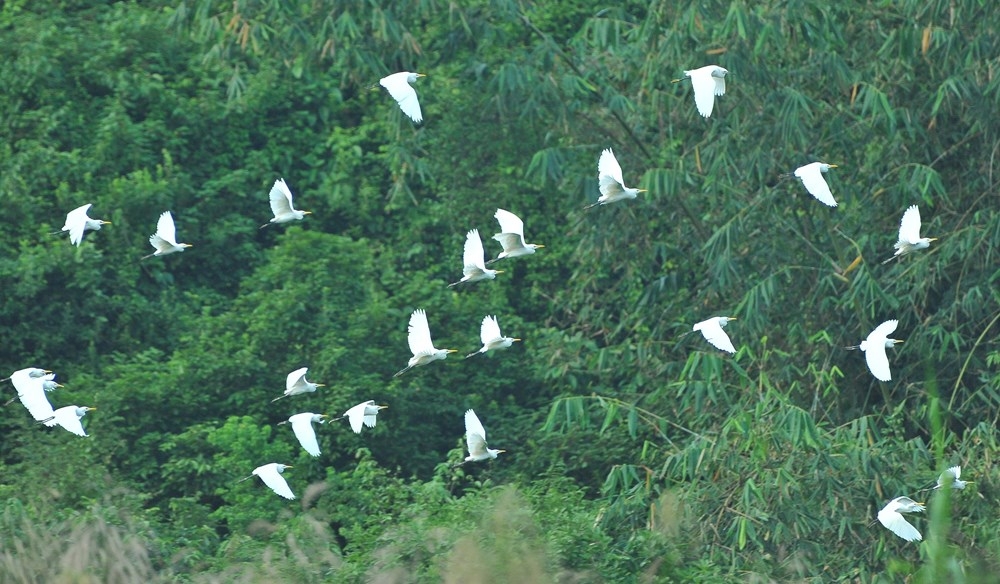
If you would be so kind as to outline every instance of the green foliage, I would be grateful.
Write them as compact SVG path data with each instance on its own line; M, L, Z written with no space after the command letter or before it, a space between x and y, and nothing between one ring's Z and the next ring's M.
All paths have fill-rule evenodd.
M1 421L2 580L149 581L572 581L587 582L832 580L989 582L1000 554L991 490L997 436L1000 213L993 203L998 99L996 22L989 2L710 1L691 3L493 2L309 3L191 0L179 3L5 2L0 11L0 199L4 204L0 356L10 371L33 365L54 369L65 387L49 395L54 405L91 405L87 439L37 425L14 403ZM534 257L503 261L497 281L456 288L465 231L478 227L490 256L498 206L524 218L529 239L547 245ZM926 541L907 545L868 521L888 499L929 486L940 470L956 463L976 482L963 492L934 492L927 517L914 518ZM426 309L437 346L460 350L453 358L391 378L407 361L405 321L414 308ZM844 351L889 317L900 321L890 384L872 381L861 355ZM650 190L635 201L582 211L597 195L594 162L607 146L615 149L628 183ZM727 91L708 120L695 113L690 83L669 81L710 62L729 68ZM489 464L450 467L462 457L461 412L474 406L504 455ZM428 74L416 86L427 120L411 125L376 81L404 68ZM931 248L887 263L903 209L918 203ZM268 218L267 191L278 176L289 181L298 207L314 212L302 223L258 229ZM816 159L840 165L826 176L840 205L828 210L785 174ZM158 214L172 209L187 253L141 261ZM74 247L56 232L65 213L85 203L111 224ZM523 341L505 352L466 360L486 313ZM279 421L305 410L332 416L317 429L322 456L313 460ZM693 323L721 313L739 318L727 328L739 352L721 356L690 331ZM295 465L285 474L299 500L281 500L248 473L269 461ZM356 436L338 416L368 398L389 405L376 427ZM326 388L273 403L288 372L303 366Z

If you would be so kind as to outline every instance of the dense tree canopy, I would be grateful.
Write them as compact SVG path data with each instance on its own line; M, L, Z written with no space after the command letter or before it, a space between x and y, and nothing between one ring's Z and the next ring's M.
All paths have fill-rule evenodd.
M580 1L289 2L274 0L177 0L170 2L20 1L0 5L0 190L5 216L0 262L3 375L31 365L54 370L65 387L48 395L54 406L88 404L87 439L39 426L15 401L0 422L0 580L43 582L84 573L102 581L503 582L990 581L1000 569L993 458L997 453L1000 210L994 169L1000 146L1000 20L987 0L628 2L612 6ZM461 276L465 232L477 227L492 258L497 207L524 218L527 239L546 246L530 257L500 261L497 280L447 288ZM860 353L843 350L887 319L899 319L890 383L874 380ZM414 308L426 309L436 344L460 353L393 378L407 362L406 321ZM928 516L912 518L926 541L908 544L870 521L886 501L903 494L928 500ZM598 207L597 160L613 147L629 185L649 190L635 200ZM728 68L727 87L710 118L699 116L685 71L710 64ZM425 121L414 125L376 82L403 69L427 74L415 83ZM473 407L501 458L463 467L462 414ZM903 210L917 204L932 246L889 262ZM189 251L143 261L159 213L170 209ZM258 230L269 218L267 190L283 176L306 220ZM86 203L111 223L73 247L59 230L66 212ZM307 455L281 420L305 410L332 415L318 430L321 457ZM839 206L827 208L788 174L815 160L839 165L825 175ZM504 332L525 340L507 351L461 360L479 347L479 322L497 314ZM257 481L236 482L269 461L295 465L284 474L300 500L281 500ZM737 353L720 353L690 331L695 322L726 314ZM339 415L368 398L389 405L376 427L356 435ZM288 372L303 366L326 388L275 402ZM970 488L922 493L946 467L960 464Z

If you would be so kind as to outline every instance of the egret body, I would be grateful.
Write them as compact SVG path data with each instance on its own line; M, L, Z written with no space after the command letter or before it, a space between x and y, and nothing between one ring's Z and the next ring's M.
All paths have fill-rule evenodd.
M407 367L395 373L394 377L401 375L413 367L422 366L437 360L445 359L449 353L455 353L456 349L436 349L433 344L425 310L417 309L411 315L408 327L408 345L413 356L409 359Z
M588 209L595 206L609 204L617 201L636 198L639 192L645 192L647 190L627 187L624 182L622 169L612 150L609 148L604 150L599 158L598 169L599 188L601 195L595 203L586 207Z
M410 84L415 82L418 78L426 76L423 74L408 72L399 72L382 78L379 82L381 86L385 88L396 101L401 109L413 122L418 123L422 122L422 115L417 95L414 89Z
M311 214L311 211L304 211L296 210L293 205L293 196L283 178L278 178L275 182L270 191L269 196L270 207L274 216L269 222L261 226L260 229L272 224L281 224L304 219L305 215Z
M467 358L493 350L500 350L508 348L515 342L521 341L521 339L508 337L502 335L496 316L485 316L481 324L481 341L483 345L481 349L466 356Z
M176 238L176 232L174 220L170 211L165 211L158 219L156 232L150 236L149 242L156 251L140 259L146 259L150 257L166 255L183 251L187 248L192 247L192 244L182 243L177 243Z
M735 353L736 350L728 336L723 329L729 321L736 320L736 317L714 317L693 325L692 331L700 331L705 339L712 345L721 350L730 353Z

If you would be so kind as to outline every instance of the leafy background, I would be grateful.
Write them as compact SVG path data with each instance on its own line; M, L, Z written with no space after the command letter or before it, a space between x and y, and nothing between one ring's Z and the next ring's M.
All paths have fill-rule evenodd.
M477 0L348 3L196 0L161 2L14 0L0 6L0 241L0 360L9 371L36 364L55 370L66 387L51 396L55 405L90 404L89 439L37 428L14 404L0 420L0 571L5 581L196 582L697 582L842 581L989 582L1000 569L995 468L1000 391L997 157L1000 150L997 16L987 0L624 2ZM507 264L497 281L454 290L466 230L491 234L497 206L519 214L542 252ZM483 314L497 314L504 330L526 340L507 352L470 361L450 360L391 378L406 361L405 319L417 307L427 309L437 345L474 351ZM963 493L934 493L927 517L912 518L927 541L909 545L870 521L886 500L930 486L940 470L956 463L976 482ZM321 458L311 460L277 422L300 410L336 414L367 398L390 404L374 430L357 437L341 422L320 429ZM859 354L842 351L889 317L900 320L891 384L874 381ZM638 201L582 212L597 197L596 160L607 146L615 149L629 184L649 189ZM729 68L728 91L707 121L696 114L689 84L670 81L709 62ZM461 413L477 410L495 446L509 451L491 464L451 468L463 455ZM426 123L413 126L375 82L400 69L426 73L417 85ZM300 207L315 212L302 224L264 230L267 191L276 177L286 178ZM902 210L919 204L932 248L886 265ZM827 209L782 175L816 159L840 165L826 176L841 206ZM139 263L159 212L172 209L188 253ZM67 211L89 201L110 225L76 248L54 235ZM286 476L301 499L288 504L254 482L234 481L271 460L296 465ZM740 351L723 356L687 332L693 323L720 313L740 318L727 329ZM305 365L327 389L271 405L288 371Z

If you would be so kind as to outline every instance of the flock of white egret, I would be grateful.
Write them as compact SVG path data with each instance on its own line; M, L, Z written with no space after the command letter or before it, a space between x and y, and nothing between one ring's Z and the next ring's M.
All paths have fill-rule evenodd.
M498 260L534 254L543 244L526 243L522 218L507 210L497 209L494 215L501 229L492 237L503 247L496 258L487 261L478 228L467 232L463 256L463 277L448 287L494 279L504 271L486 268ZM79 436L87 436L80 421L91 408L72 405L53 410L45 394L60 387L51 371L30 367L14 372L10 378L18 398L36 422L49 426L58 425ZM437 349L432 342L426 311L417 308L410 316L407 341L412 355L405 367L394 375L399 376L413 368L444 359L456 349ZM645 189L626 187L622 169L611 148L603 150L598 161L599 199L585 209L637 198ZM874 329L860 345L846 348L862 350L873 377L884 382L892 380L886 349L904 341L887 338L897 328L898 320L887 320ZM707 119L713 113L716 97L725 95L727 69L713 65L683 72L691 80L697 112ZM877 513L877 520L894 533L909 541L919 541L922 535L900 513L922 512L925 506L907 497L896 497ZM424 75L405 71L382 78L379 82L397 102L403 113L416 123L423 119L417 94L411 84ZM792 174L801 181L808 193L829 207L838 205L823 175L838 165L814 161L796 169ZM883 263L928 246L935 238L920 237L921 218L916 204L903 213L894 255ZM269 200L273 218L259 228L301 220L311 212L294 209L292 192L283 179L277 179L270 191ZM314 424L325 424L330 415L305 412L293 415L279 424L288 424L305 452L315 457L321 455ZM488 448L484 426L471 408L464 416L468 455L462 463L494 459L505 450ZM184 251L192 244L177 242L175 225L171 211L162 212L149 242L155 251L141 259ZM86 231L97 231L111 222L89 218L90 203L69 212L61 232L69 232L71 244L80 246ZM737 350L723 328L737 317L716 316L695 324L691 330L700 332L709 344L732 355ZM484 316L480 331L481 348L465 358L508 347L522 339L503 336L496 316ZM269 463L255 468L245 480L257 476L277 494L289 500L296 497L281 473L292 465ZM347 419L354 433L376 426L378 412L387 407L368 400L352 407L336 419ZM307 366L287 374L285 392L271 401L316 391L322 384L307 381ZM960 480L960 466L944 470L934 489L946 486L961 490L969 482Z

